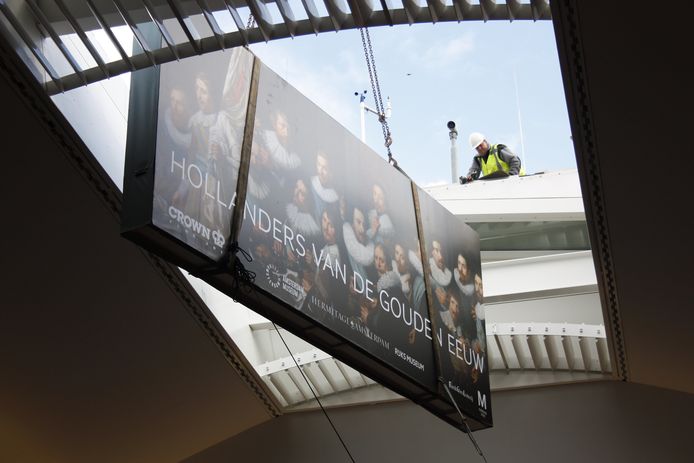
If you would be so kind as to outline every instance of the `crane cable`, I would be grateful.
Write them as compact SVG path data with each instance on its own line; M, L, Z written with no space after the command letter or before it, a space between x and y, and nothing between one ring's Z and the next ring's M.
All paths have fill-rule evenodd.
M393 155L390 148L393 141L385 113L385 107L383 103L374 54L369 32L368 27L364 26L359 28L366 62L375 103L378 119L382 126L382 130L384 138L384 145L387 151L388 161L394 167L398 168L398 164Z
M255 19L252 13L249 13L248 22L247 20L246 29L247 30L255 26Z

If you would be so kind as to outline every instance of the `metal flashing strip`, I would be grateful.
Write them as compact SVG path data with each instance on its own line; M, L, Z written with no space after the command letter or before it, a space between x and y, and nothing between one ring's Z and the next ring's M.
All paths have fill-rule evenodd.
M500 388L507 389L544 384L558 384L580 380L594 380L605 379L611 372L605 326L573 323L488 323L487 328L489 351L489 372L513 376L500 381ZM297 371L297 365L303 370L320 399L342 394L354 393L373 386L374 382L321 350L314 348L265 362L255 367L256 371L284 408L304 406L314 401L313 396L304 392L305 380ZM255 330L274 330L269 323L254 326ZM393 400L389 394L375 400ZM360 403L356 395L350 403Z
M624 381L629 381L628 363L616 284L607 216L605 212L605 203L594 128L592 119L591 102L586 79L584 56L576 4L576 0L558 0L551 3L555 33L557 41L567 103L580 176L587 221L594 255L596 272L604 314L612 349L614 372L618 378Z

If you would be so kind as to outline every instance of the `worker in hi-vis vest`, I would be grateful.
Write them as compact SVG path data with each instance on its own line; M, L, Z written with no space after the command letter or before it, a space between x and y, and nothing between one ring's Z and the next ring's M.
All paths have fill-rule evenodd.
M469 139L470 145L477 153L474 157L470 168L466 177L461 177L461 183L466 183L491 174L498 171L502 171L510 175L524 175L525 173L522 167L520 158L513 153L508 147L502 144L498 144L490 145L483 134L475 132L470 135Z

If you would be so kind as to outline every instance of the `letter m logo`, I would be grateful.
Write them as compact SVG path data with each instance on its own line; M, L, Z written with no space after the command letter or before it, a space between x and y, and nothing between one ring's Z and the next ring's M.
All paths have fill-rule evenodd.
M477 398L478 406L486 410L487 408L487 403L486 394L481 394L480 391L477 391Z

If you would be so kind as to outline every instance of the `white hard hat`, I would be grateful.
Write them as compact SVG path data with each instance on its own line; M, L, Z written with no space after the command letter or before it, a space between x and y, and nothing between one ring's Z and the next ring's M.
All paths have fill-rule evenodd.
M482 133L476 132L472 132L469 138L469 142L472 149L476 149L486 138L485 137Z

